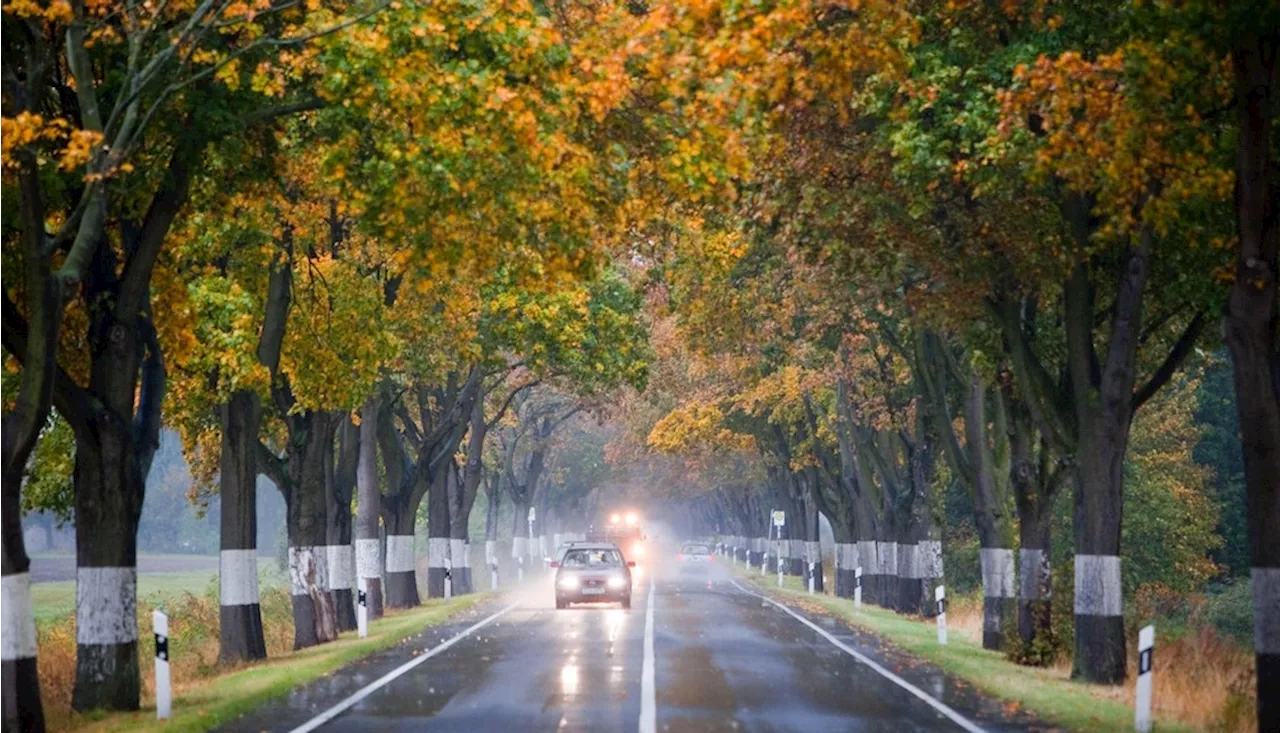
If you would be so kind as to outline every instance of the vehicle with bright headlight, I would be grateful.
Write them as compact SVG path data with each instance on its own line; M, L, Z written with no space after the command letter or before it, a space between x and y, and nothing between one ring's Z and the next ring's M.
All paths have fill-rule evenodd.
M636 563L626 561L618 545L611 543L576 543L557 561L551 564L556 571L555 580L556 608L562 609L573 603L620 602L623 608L630 608L632 585L631 569Z

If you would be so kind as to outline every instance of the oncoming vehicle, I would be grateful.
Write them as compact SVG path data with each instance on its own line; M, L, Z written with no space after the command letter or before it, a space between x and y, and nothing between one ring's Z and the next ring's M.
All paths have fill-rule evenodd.
M709 570L713 557L710 545L705 543L687 542L682 545L676 559L678 571L682 574L706 574Z
M577 543L567 549L562 558L551 565L556 569L555 584L556 609L564 609L571 603L602 602L620 602L623 608L631 608L632 579L630 568L635 566L635 562L627 562L617 545L610 543Z
M602 530L597 530L593 527L587 534L587 540L614 544L625 551L630 558L644 558L646 554L646 538L642 529L640 516L636 511L613 512L608 518L608 522Z

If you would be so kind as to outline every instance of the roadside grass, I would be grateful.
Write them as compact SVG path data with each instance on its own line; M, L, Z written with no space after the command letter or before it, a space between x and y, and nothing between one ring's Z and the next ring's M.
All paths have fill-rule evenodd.
M50 730L105 731L201 731L223 724L292 689L394 644L477 604L492 594L480 593L458 597L448 603L431 599L418 608L403 610L389 609L385 617L370 624L368 637L360 640L354 631L344 633L337 641L296 652L292 650L293 631L291 601L284 587L263 589L260 601L268 660L250 665L222 665L217 662L219 608L215 584L212 593L167 596L165 609L170 617L170 669L174 692L173 717L167 722L155 720L151 613L155 606L140 593L138 626L143 710L130 713L96 713L80 716L69 709L74 682L76 649L74 619L67 618L39 627L39 670L47 725Z
M755 586L796 606L822 609L958 676L989 696L1013 703L1051 724L1078 731L1133 731L1134 682L1118 686L1095 685L1071 681L1069 660L1044 668L1016 665L999 653L981 648L981 602L962 596L948 606L948 645L938 645L935 621L902 615L867 603L855 610L852 600L823 594L808 595L799 577L784 577L784 588L778 589L775 575L744 574L739 566L736 573ZM1256 730L1252 701L1230 693L1243 662L1243 652L1232 652L1205 632L1157 642L1156 658L1160 660L1154 680L1153 703L1156 731L1212 730L1232 733Z
M139 574L137 590L139 604L147 603L154 607L182 598L186 594L198 595L217 592L217 569L212 569L187 571ZM60 581L35 583L31 586L35 620L39 627L71 616L74 612L76 595L76 581ZM279 570L271 558L259 558L259 584L262 589L281 587L288 581L286 575Z

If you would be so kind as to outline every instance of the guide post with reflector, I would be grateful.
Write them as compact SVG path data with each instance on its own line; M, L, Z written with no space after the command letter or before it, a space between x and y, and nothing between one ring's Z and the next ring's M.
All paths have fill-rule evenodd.
M855 569L855 577L854 600L855 608L861 608L862 604L862 567L858 565Z
M935 590L935 596L937 607L937 628L938 644L947 645L946 610L946 603L944 586L937 586Z
M1141 733L1149 733L1152 729L1151 707L1152 697L1152 673L1154 634L1154 625L1148 625L1140 630L1138 643L1139 651L1139 668L1138 672L1135 711L1135 730Z
M808 593L811 595L815 593L815 564L811 559L808 563Z
M360 576L357 580L357 614L358 638L366 638L368 630L368 612L367 579Z
M155 690L158 719L166 720L171 717L171 699L172 695L170 673L168 640L167 615L158 609L153 612L153 629L155 641Z
M444 576L444 597L446 601L450 600L452 596L452 560L451 555L445 557Z

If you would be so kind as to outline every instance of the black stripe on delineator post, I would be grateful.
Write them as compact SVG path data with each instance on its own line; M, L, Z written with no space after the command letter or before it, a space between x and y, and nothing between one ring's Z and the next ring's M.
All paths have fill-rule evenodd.
M169 661L168 636L156 633L154 636L155 640L155 656L158 661Z
M1153 648L1149 648L1141 651L1139 657L1139 674L1144 674L1152 671L1153 657Z

